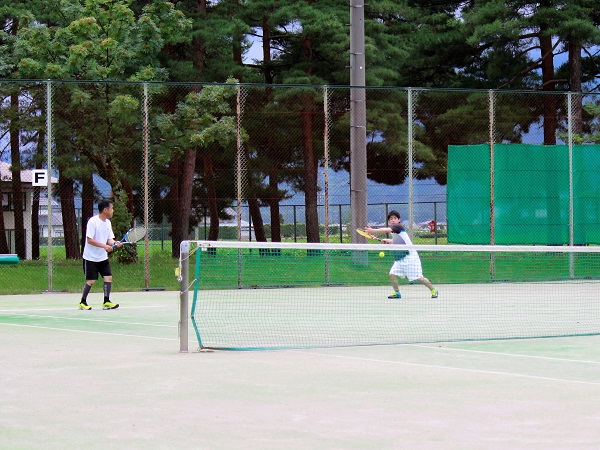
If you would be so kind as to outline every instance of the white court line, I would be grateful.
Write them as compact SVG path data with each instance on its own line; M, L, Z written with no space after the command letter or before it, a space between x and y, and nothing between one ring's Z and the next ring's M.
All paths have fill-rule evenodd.
M0 313L11 313L30 312L53 311L75 311L79 310L75 307L70 307L68 308L37 308L23 309L19 308L11 309L0 310ZM154 306L126 306L125 308L121 307L121 309L136 309L159 308L168 308L169 306L152 305ZM101 309L98 306L97 309Z
M17 317L38 318L42 318L64 320L85 321L92 322L111 323L115 324L134 325L138 325L158 327L173 328L177 327L174 325L154 324L152 323L134 322L120 321L113 320L97 319L78 317L51 316L31 314L13 314L15 313L4 316L7 317Z
M484 354L488 354L498 356L505 356L521 358L539 359L544 360L556 361L571 362L591 364L599 364L600 366L600 361L580 360L574 359L550 357L544 356L528 355L509 353L487 351L466 349L462 349L446 347L435 347L431 345L419 344L403 344L403 345L436 350L442 350L462 352Z
M22 327L41 329L60 331L64 331L81 333L90 334L98 334L111 336L134 337L149 339L161 340L172 341L179 341L179 339L173 338L168 338L147 336L131 334L113 333L97 331L79 330L69 329L50 327L37 326L31 325L13 324L7 323L0 323L0 326L5 325L9 326Z
M596 386L600 386L600 382L591 382L574 380L539 376L530 375L506 372L492 371L477 369L460 368L456 367L415 363L377 359L347 356L339 355L325 354L303 350L294 350L296 352L332 358L346 359L358 361L364 361L398 365L402 365L425 368L443 369L448 370L486 374L491 375L508 376L520 378L534 379L547 381L560 382L589 385Z

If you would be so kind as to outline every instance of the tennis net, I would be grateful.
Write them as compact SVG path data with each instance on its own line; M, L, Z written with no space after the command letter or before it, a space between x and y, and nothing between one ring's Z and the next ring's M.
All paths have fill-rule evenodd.
M406 247L377 244L327 244L203 241L184 241L181 245L179 276L181 285L180 350L187 351L188 327L190 319L200 348L249 349L325 347L567 336L600 334L600 305L598 294L600 279L600 247L532 246L417 245ZM424 273L438 292L437 299L419 280L409 283L403 278L399 279L400 298L387 298L393 292L388 273L397 258L402 258L407 249L418 252Z

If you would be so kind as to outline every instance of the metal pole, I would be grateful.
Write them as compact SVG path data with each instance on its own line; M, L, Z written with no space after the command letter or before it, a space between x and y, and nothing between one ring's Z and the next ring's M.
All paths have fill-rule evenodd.
M340 242L341 243L343 243L343 230L342 211L342 206L340 203L338 206L339 230Z
M494 175L495 167L494 163L495 151L495 100L494 93L491 89L488 93L489 115L489 132L490 154L490 245L494 245L495 241L495 198L494 194L495 184L495 173Z
M143 89L143 130L144 164L144 225L147 231L150 229L149 220L149 180L149 146L148 113L148 84L144 82ZM149 232L145 235L144 245L145 253L144 264L145 286L147 289L149 286Z
M366 92L364 87L366 79L365 70L365 44L364 21L364 7L363 0L350 0L350 82L351 86L350 97L350 149L351 171L350 189L351 213L351 229L352 242L366 243L366 239L355 232L357 228L364 227L367 223L367 195L366 191L367 171L366 144Z
M329 179L328 175L329 165L329 108L328 109L329 98L328 89L326 85L324 88L324 162L324 207L325 243L329 242Z
M329 241L329 179L328 175L329 165L329 110L328 106L329 102L328 89L325 85L324 90L323 108L324 106L324 216L324 223L325 227L324 234L324 240L327 244ZM330 257L328 249L325 256L325 284L329 286L330 280L330 271L329 273Z
M573 95L570 91L567 95L568 106L567 104L568 118L568 159L569 181L569 245L574 246L574 190L573 167L573 114L572 107Z
M495 245L495 133L495 94L491 89L488 93L489 117L489 132L490 154L490 236L490 245ZM490 254L490 277L493 281L495 278L495 254Z
M236 188L237 200L237 217L238 241L242 241L242 228L241 224L242 218L242 209L244 173L243 172L244 166L243 162L244 154L242 139L241 125L242 117L242 103L243 99L242 94L242 86L238 83L237 87L236 104L236 131L237 153L237 166L236 170L237 176L237 184ZM242 284L242 273L243 269L242 260L242 249L238 248L238 255L237 265L238 271L238 288L241 288ZM249 228L250 240L251 238L251 220L249 220ZM249 214L250 219L250 209L248 206Z
M48 263L48 290L50 293L53 289L53 258L52 237L53 231L52 222L53 218L52 211L52 137L52 106L52 89L51 80L46 80L46 99L47 103L46 108L46 124L47 136L46 140L47 146L47 178L48 182L47 189L47 203L48 225L48 239L47 243Z
M409 221L408 228L408 232L411 239L413 239L414 209L413 200L414 196L413 187L413 179L414 175L413 171L414 145L414 136L413 132L414 118L414 110L413 106L414 98L413 99L414 92L412 88L409 88L408 93L408 155L407 159L408 171L407 175L408 177L408 205L409 209L408 220Z
M437 210L437 202L434 202L433 207L434 205L434 222L435 226L434 235L434 244L437 245L438 243L438 229Z
M237 151L236 163L237 165L236 169L237 179L236 187L237 209L237 215L238 241L242 241L242 230L241 226L242 214L242 201L243 197L242 186L242 170L243 166L242 161L243 156L241 138L241 87L238 83L237 89L236 104L236 129Z
M180 245L180 262L181 260L179 277L180 285L180 311L179 330L180 352L188 352L188 329L189 325L188 318L189 303L188 299L189 281L189 267L190 245L189 241L182 241Z
M570 91L567 95L568 127L568 159L569 181L569 245L574 246L574 191L573 168L573 122L572 99L573 94ZM574 257L573 253L569 253L569 268L570 278L574 278Z

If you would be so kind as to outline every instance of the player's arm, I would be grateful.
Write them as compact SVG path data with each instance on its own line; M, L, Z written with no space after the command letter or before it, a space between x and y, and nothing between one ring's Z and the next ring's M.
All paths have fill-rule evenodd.
M368 226L363 229L368 233L374 234L375 233L388 233L392 231L391 228L387 227L383 228L373 228Z
M94 246L102 248L108 252L111 252L113 249L112 245L109 245L111 241L115 242L113 241L115 240L109 239L107 243L103 243L96 240L88 236L87 238L86 236L87 243Z
M121 247L122 245L123 244L119 241L114 240L113 238L109 238L107 242L107 244L111 246L111 248L115 248L112 246Z

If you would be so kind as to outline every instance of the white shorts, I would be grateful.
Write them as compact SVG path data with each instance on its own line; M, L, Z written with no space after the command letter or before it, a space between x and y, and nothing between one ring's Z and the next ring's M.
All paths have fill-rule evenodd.
M389 272L390 275L394 275L400 277L406 278L410 281L413 281L423 277L421 262L418 253L412 252L401 260L395 261Z

